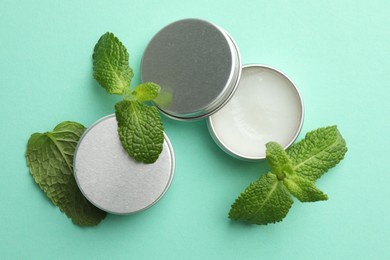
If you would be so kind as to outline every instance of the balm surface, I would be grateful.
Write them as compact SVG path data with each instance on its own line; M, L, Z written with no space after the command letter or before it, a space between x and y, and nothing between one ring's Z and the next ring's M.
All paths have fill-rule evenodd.
M243 68L241 79L238 88L232 97L226 105L216 113L209 117L209 128L212 135L215 140L225 151L234 156L244 159L265 159L265 144L270 141L275 141L281 144L285 148L289 146L296 138L300 131L303 119L303 104L299 93L295 86L284 74L270 67L259 65L250 65Z

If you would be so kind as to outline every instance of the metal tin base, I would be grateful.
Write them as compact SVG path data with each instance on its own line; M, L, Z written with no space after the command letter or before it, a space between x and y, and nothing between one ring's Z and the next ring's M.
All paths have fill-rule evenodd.
M117 131L117 122L114 114L105 117L99 120L86 130L79 142L74 157L74 172L77 183L84 196L93 204L97 207L110 213L119 214L128 214L137 212L149 208L162 198L167 191L173 179L175 167L175 159L174 152L168 137L164 134L165 139L162 152L156 162L152 164L146 164L138 162L129 156L122 146Z

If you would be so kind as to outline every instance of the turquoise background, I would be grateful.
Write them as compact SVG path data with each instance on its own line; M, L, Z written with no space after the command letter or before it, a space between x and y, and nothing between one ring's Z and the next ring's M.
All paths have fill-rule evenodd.
M1 99L0 118L1 128L0 143L1 151L0 200L1 204L0 225L0 259L390 259L390 183L389 161L390 107L389 103L390 73L390 1L376 1L347 0L341 1L229 1L146 1L32 1L0 0L0 75ZM177 165L175 178L169 191L157 205L139 214L128 216L109 215L98 227L82 228L75 225L53 206L33 181L27 169L24 156L27 141L31 133L49 131L60 121L73 120L88 126L98 119L114 112L113 106L120 98L106 94L92 78L92 50L99 37L107 31L114 32L129 50L135 75L133 86L140 82L139 73L140 60L147 43L156 32L170 22L187 17L202 18L220 25L232 35L241 49L243 63L262 63L276 67L291 77L301 91L305 104L306 114L300 140L306 132L319 127L336 124L347 141L349 150L344 161L318 181L318 187L329 195L329 201L304 204L296 201L284 221L275 225L255 226L231 221L226 217L231 204L250 182L269 169L265 162L244 162L230 157L220 150L209 135L204 120L190 123L178 122L164 118L165 127L176 152Z

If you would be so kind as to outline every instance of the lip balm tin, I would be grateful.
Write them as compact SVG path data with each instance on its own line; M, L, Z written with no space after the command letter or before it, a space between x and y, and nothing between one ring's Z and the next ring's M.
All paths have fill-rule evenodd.
M163 149L157 161L152 164L146 164L138 162L129 156L122 146L117 131L117 122L114 114L105 117L99 120L86 130L80 139L75 152L73 165L75 178L80 189L84 196L93 204L97 207L107 212L117 214L129 214L144 210L150 207L160 200L167 191L173 179L175 167L175 158L172 146L168 137L164 133L164 140Z
M274 68L265 65L255 64L244 66L242 75L239 86L230 101L220 110L209 117L207 122L210 134L218 145L226 152L231 155L240 159L249 160L259 160L265 158L265 146L267 142L274 141L279 143L282 147L287 148L295 141L302 127L304 112L303 102L300 94L294 84L286 75Z
M170 117L179 120L189 120L207 117L225 105L235 91L241 75L241 57L237 46L228 33L216 25L206 21L195 19L185 19L173 23L160 30L152 39L146 48L142 59L141 70L141 76L142 82L155 82L161 86L160 95L154 102L161 112Z
M265 144L270 141L276 141L286 148L294 142L301 129L304 111L302 99L295 85L286 75L274 68L263 65L249 65L242 67L239 49L231 36L224 30L218 26L206 21L195 19L185 19L173 23L160 30L151 40L144 53L141 66L141 82L155 82L161 86L160 94L154 102L162 113L174 119L187 121L208 117L208 125L211 136L221 148L229 154L241 159L250 160L260 160L265 158Z

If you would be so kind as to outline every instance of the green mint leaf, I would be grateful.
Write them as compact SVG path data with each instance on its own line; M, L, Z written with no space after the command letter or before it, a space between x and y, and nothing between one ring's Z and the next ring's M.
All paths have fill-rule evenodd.
M159 104L157 105L162 108L166 108L168 107L172 104L173 96L171 92L165 91L160 91L157 97L153 100L155 104Z
M125 47L114 34L108 32L101 36L94 49L93 58L93 76L106 91L111 94L117 94L121 95L130 88L130 82L133 76L132 70L129 66L129 55Z
M132 157L136 160L146 163L153 163L158 159L163 147L164 137L164 133L162 121L156 107L152 106L148 106L137 101L123 100L115 105L116 116L118 123L118 134L123 147L128 153Z
M83 226L90 226L97 225L106 216L106 212L100 210L87 201L78 188L73 173L73 158L76 146L80 137L86 128L79 123L66 121L56 126L52 132L40 133L36 133L31 136L28 142L26 154L27 165L34 180L46 194L50 200L76 224Z
M283 181L283 183L288 190L293 195L299 200L302 202L313 202L317 201L326 200L328 199L328 196L318 189L316 188L315 183L311 181L299 176L300 175L293 175L291 176L287 176Z
M160 86L156 84L151 82L146 82L148 83L143 83L137 86L131 93L135 100L137 100L140 102L152 101L153 100L157 97L160 91Z
M266 159L272 170L272 173L276 174L279 180L283 180L284 177L289 174L293 174L293 166L291 161L287 154L281 145L275 142L270 142L266 144Z
M346 143L335 125L329 127L321 128L307 133L304 139L290 147L287 151L288 156L290 157L294 165L293 169L295 173L308 179L314 181L321 177L322 175L341 161L347 151Z
M233 204L229 213L229 218L236 220L240 220L247 221L254 224L264 225L281 221L287 214L293 202L291 196L281 181L279 181L275 175L271 173L268 173L260 177L258 181L252 183L236 200L234 204Z

